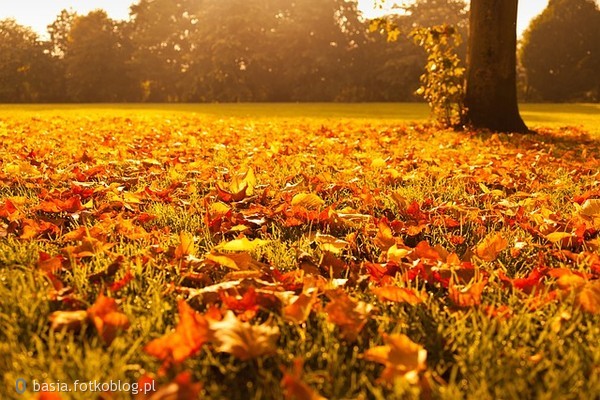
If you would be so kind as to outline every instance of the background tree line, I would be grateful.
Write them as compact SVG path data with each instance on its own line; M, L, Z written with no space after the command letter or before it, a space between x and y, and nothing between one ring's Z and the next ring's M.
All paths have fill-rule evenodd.
M43 40L30 29L19 25L13 20L0 20L0 102L109 102L132 101L165 102L312 101L413 101L427 55L406 36L415 27L447 23L455 25L465 38L468 24L468 8L464 0L419 0L407 8L406 13L392 18L401 33L397 41L388 41L386 35L361 16L355 2L343 0L179 0L140 0L131 7L130 21L112 21L102 9L82 16L63 10L48 28L48 40ZM598 101L600 84L600 12L593 0L551 0L548 7L530 26L520 47L521 71L521 90L525 99L556 101ZM463 46L459 50L462 60L467 49Z

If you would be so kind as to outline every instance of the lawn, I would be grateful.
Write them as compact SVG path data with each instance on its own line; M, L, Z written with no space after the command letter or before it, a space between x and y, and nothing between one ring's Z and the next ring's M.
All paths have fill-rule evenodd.
M600 393L600 268L599 105L522 105L523 117L538 132L537 136L443 131L426 124L427 109L420 104L198 105L112 105L0 106L0 358L1 399L162 399L166 398L259 399L405 399L419 398L592 399Z

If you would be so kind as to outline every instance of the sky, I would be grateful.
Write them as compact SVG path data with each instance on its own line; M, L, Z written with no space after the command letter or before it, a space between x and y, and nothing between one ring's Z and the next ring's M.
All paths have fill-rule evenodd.
M37 33L43 36L46 34L46 28L56 17L62 9L71 9L81 14L85 14L92 10L99 8L106 10L109 16L114 19L127 19L129 15L129 6L138 1L116 0L0 0L0 19L15 18L19 24L32 27ZM519 13L517 27L519 34L526 28L530 20L541 12L547 4L549 0L520 0L519 5ZM367 13L372 12L374 0L359 0L359 6Z

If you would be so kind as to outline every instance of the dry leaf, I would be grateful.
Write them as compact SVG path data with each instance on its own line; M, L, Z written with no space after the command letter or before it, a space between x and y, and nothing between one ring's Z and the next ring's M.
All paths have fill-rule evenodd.
M422 293L415 292L414 290L400 287L396 286L385 286L381 287L377 287L372 289L373 293L382 300L403 303L409 303L407 304L415 305L423 302L426 295Z
M250 254L246 252L234 253L223 253L213 252L206 255L205 259L222 266L235 270L262 269L262 264L254 260Z
M228 311L222 321L210 322L210 327L213 332L214 344L217 351L228 353L241 360L246 360L266 355L274 354L277 350L277 341L279 337L279 329L276 325L272 325L268 322L260 325L253 325L247 322L243 322L238 319L232 311Z
M575 304L585 311L592 314L600 314L600 280L596 280L587 282L579 288L575 300Z
M174 379L173 381L159 388L156 392L144 393L141 390L147 386L139 384L140 391L134 400L179 400L198 399L202 390L203 386L201 383L193 382L191 372L187 371L179 373ZM147 384L152 385L151 381Z
M83 310L79 310L77 311L56 311L51 314L49 318L51 323L51 329L56 331L64 329L71 331L77 331L81 328L82 324L88 317L87 311Z
M318 245L320 249L336 254L338 254L348 247L349 243L347 241L339 239L331 235L323 234L317 232L315 236L314 235L314 240Z
M467 285L459 285L455 284L453 279L451 279L448 289L448 293L449 297L456 306L461 307L470 307L481 304L482 293L487 282L485 281L474 282Z
M189 232L181 231L179 235L179 243L175 249L175 258L179 260L184 258L189 255L195 255L194 244L194 237Z
M302 375L303 359L296 359L294 362L292 372L290 373L283 367L283 377L281 381L281 385L284 391L285 400L327 400L319 394L304 382L301 380Z
M98 332L106 344L110 345L119 331L128 329L129 325L129 320L127 316L118 310L118 307L115 299L106 296L101 293L92 306L87 310L88 316L94 324Z
M553 232L545 236L547 240L553 243L558 244L556 243L562 242L566 239L570 239L573 237L572 233L564 232Z
M283 311L283 315L285 319L297 324L304 323L308 318L312 309L313 305L317 302L317 298L318 292L316 288L310 292L306 291L302 293L291 303L284 307Z
M418 382L419 372L426 370L426 365L427 351L420 345L411 341L406 335L400 334L394 334L390 335L384 334L383 338L385 345L368 349L364 354L365 359L383 364L385 368L380 377L381 381L391 382L397 377L405 377L410 383L414 384Z
M600 199L588 199L581 205L580 215L592 218L598 216L600 216Z
M495 260L500 252L508 247L508 241L499 233L495 233L495 234L487 236L484 240L477 245L475 249L475 255L481 259L481 260L490 262Z
M403 261L401 260L411 254L413 250L409 249L410 248L400 247L399 249L398 245L394 244L387 251L387 261L393 261L399 263Z
M144 347L145 352L163 361L179 363L198 352L203 344L210 340L211 333L207 319L190 307L183 299L178 302L179 321L174 332L168 333L161 337L153 340Z
M258 239L250 240L245 237L243 238L221 243L215 247L216 250L233 251L252 251L259 247L264 245L269 242L266 240Z
M295 195L292 199L291 204L293 206L298 206L303 207L307 209L317 209L323 205L325 201L321 199L318 195L310 193L300 193Z
M358 335L368 320L369 314L373 307L372 305L350 298L343 289L338 289L325 292L331 301L326 305L325 310L328 315L328 320L336 325L340 328L343 337L350 341L355 341Z

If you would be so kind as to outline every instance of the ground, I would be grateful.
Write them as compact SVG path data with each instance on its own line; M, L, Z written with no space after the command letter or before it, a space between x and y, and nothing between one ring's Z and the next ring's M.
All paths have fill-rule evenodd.
M600 316L600 270L599 105L524 105L523 117L537 135L517 135L445 131L426 124L427 110L421 105L376 104L338 105L247 105L0 106L0 370L4 372L0 398L91 398L107 387L101 398L150 399L151 393L134 393L134 388L154 388L154 400L175 392L182 398L354 398L591 398L600 391Z

